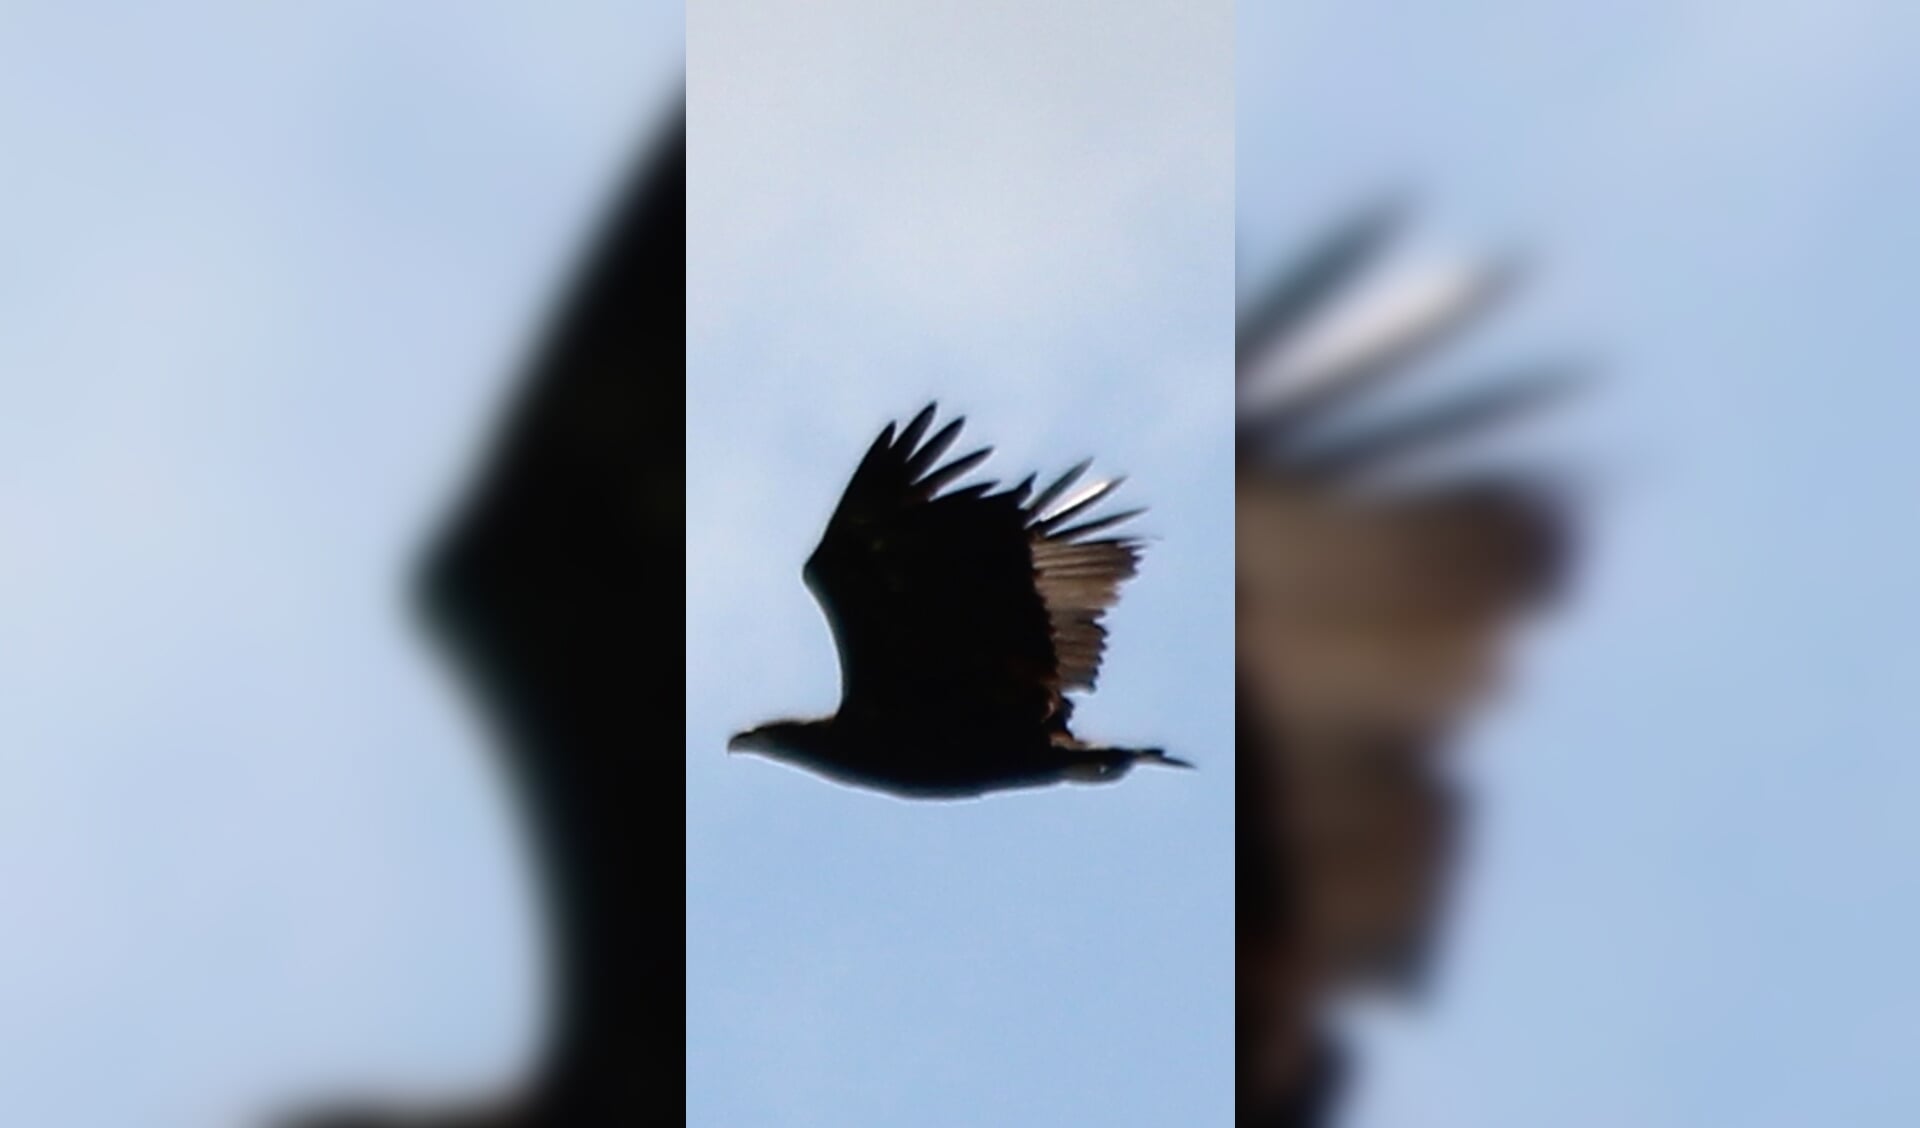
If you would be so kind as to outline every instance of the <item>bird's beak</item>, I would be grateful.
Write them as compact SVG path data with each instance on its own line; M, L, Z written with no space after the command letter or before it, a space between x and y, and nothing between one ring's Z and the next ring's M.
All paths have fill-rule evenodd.
M749 734L743 732L733 735L729 740L726 747L729 753L735 753L748 750Z

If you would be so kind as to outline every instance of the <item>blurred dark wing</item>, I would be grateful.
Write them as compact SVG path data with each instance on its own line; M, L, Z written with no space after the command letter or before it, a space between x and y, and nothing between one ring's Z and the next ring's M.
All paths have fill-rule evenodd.
M1375 209L1337 233L1278 283L1242 322L1236 531L1237 629L1243 850L1266 855L1239 864L1265 891L1242 887L1243 1051L1261 1101L1310 1079L1286 1072L1314 1044L1318 1013L1341 987L1417 982L1447 884L1461 809L1439 761L1454 733L1496 686L1514 630L1559 586L1569 558L1567 515L1544 485L1517 474L1428 479L1382 487L1377 473L1528 413L1571 385L1566 373L1543 369L1483 383L1450 401L1399 417L1340 429L1343 413L1368 408L1427 351L1485 309L1507 282L1505 270L1461 272L1436 299L1289 373L1297 383L1256 395L1261 377L1272 376L1381 247L1392 215Z
M1571 386L1573 374L1550 368L1489 381L1454 401L1339 443L1337 452L1326 452L1323 431L1342 414L1415 370L1417 363L1509 294L1519 272L1511 261L1456 269L1441 275L1419 299L1392 309L1390 319L1346 336L1341 346L1309 359L1299 354L1316 331L1333 322L1340 298L1349 297L1399 225L1400 208L1388 204L1366 210L1340 228L1279 277L1241 319L1237 340L1238 432L1242 457L1269 465L1278 463L1298 473L1354 473L1515 417Z
M516 798L530 823L556 944L555 1012L537 1074L509 1100L418 1112L347 1109L292 1120L305 1128L486 1128L643 1122L672 1080L670 1057L636 1049L668 1042L664 1016L680 1011L675 949L648 942L662 904L679 896L679 878L633 862L660 853L654 807L678 789L663 786L657 764L638 772L633 752L658 742L658 718L680 708L678 684L636 664L635 656L684 630L682 602L663 595L684 590L685 131L683 106L676 104L594 235L591 258L559 308L465 495L432 537L417 575L415 596L437 640L446 647L496 730Z
M1244 381L1254 370L1253 364L1298 338L1334 297L1351 284L1358 273L1373 260L1403 218L1399 201L1385 201L1352 217L1289 267L1261 295L1257 303L1240 315L1236 333L1237 376Z
M1452 400L1398 417L1336 431L1343 409L1364 408L1369 392L1410 371L1421 354L1461 328L1502 292L1507 270L1461 270L1436 299L1364 334L1278 396L1243 401L1237 493L1238 624L1243 677L1275 721L1293 732L1344 733L1426 742L1447 729L1490 688L1510 628L1556 587L1568 556L1566 515L1542 484L1514 474L1423 481L1388 489L1375 488L1377 473L1535 410L1574 385L1573 373L1552 368L1531 370L1480 383ZM1377 254L1398 212L1375 207L1344 227L1279 281L1243 324L1238 366L1243 377L1289 351Z
M1516 496L1464 486L1363 503L1249 475L1238 490L1238 664L1248 701L1272 744L1243 752L1244 758L1277 757L1268 770L1285 780L1287 850L1302 887L1298 938L1309 976L1324 986L1418 975L1450 868L1457 802L1434 757L1491 689L1513 630L1560 568L1553 517Z
M1516 621L1551 591L1562 570L1564 525L1552 504L1514 483L1453 482L1387 496L1344 496L1316 484L1255 471L1239 475L1236 502L1239 656L1252 690L1291 729L1354 729L1404 736L1444 730L1494 684L1500 654Z
M1093 686L1105 640L1099 618L1135 565L1137 551L1130 541L1088 538L1131 514L1066 524L1085 514L1115 483L1101 483L1065 497L1084 464L1030 501L1031 479L996 493L992 481L941 492L991 453L984 448L934 468L962 427L957 418L927 439L935 409L931 404L897 433L890 424L866 452L804 573L834 630L843 672L842 709L939 722L943 717L984 724L1038 723L1064 715L1064 691Z
M557 1012L546 1064L521 1123L633 1122L665 1083L664 1063L626 1049L655 1041L657 1017L676 1007L677 957L655 954L638 932L669 893L664 884L636 878L632 860L654 852L652 811L664 792L657 770L635 771L633 752L657 740L658 719L677 708L678 684L635 660L685 627L677 592L684 589L685 136L683 107L676 105L592 236L590 259L559 307L468 491L422 562L419 593L438 639L447 645L504 738L498 745L534 834L558 943Z

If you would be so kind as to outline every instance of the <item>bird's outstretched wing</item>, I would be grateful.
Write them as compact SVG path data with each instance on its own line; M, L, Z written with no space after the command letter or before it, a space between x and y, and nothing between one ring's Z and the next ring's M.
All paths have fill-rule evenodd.
M941 492L990 456L984 447L935 468L962 429L957 418L927 438L936 410L931 403L898 432L888 424L860 462L804 572L833 629L843 672L842 715L964 717L979 724L1038 724L1066 716L1065 691L1093 687L1105 644L1101 617L1137 564L1138 548L1132 540L1091 537L1134 514L1092 517L1089 511L1119 483L1105 480L1069 493L1086 469L1084 462L1033 497L1031 478L1007 490L987 481Z
M1050 724L1064 732L1073 705L1062 692L1095 689L1108 635L1102 620L1107 610L1118 601L1120 586L1137 572L1141 543L1132 537L1093 537L1145 512L1141 507L1102 516L1091 516L1091 510L1120 484L1120 479L1103 480L1069 493L1091 463L1082 461L1024 506L1036 587L1047 610L1056 663L1057 678Z
M1343 412L1373 406L1367 399L1490 306L1512 275L1509 267L1459 270L1427 302L1357 336L1276 398L1242 398L1236 490L1239 659L1254 698L1293 738L1431 741L1452 727L1491 686L1505 637L1517 620L1557 588L1569 555L1567 513L1547 483L1515 472L1432 478L1380 488L1380 474L1540 407L1577 385L1578 373L1559 367L1533 368L1485 381L1445 402L1397 417L1341 429ZM1334 231L1243 317L1236 365L1243 387L1306 336L1382 250L1400 213L1393 207L1372 207Z
M684 521L685 125L682 99L676 97L583 249L590 252L551 315L466 489L429 542L415 579L415 595L429 625L495 732L515 799L525 814L553 944L553 1011L537 1070L510 1099L417 1113L402 1111L305 1121L307 1125L491 1128L643 1122L670 1081L675 1062L634 1048L666 1043L660 1016L673 1011L678 957L644 939L672 891L632 863L658 853L651 813L663 794L656 770L636 771L632 752L657 739L658 718L676 708L673 683L634 673L635 639L671 638L682 628L679 604L661 595L682 586Z
M1347 497L1277 476L1243 475L1236 496L1239 658L1253 692L1291 731L1369 731L1396 738L1444 730L1494 685L1506 634L1517 618L1553 589L1565 552L1559 514L1520 484L1491 480L1451 482L1385 497Z
M1386 244L1398 212L1372 207L1309 253L1242 316L1239 334L1236 550L1241 873L1240 911L1243 1108L1285 1106L1316 1086L1311 1058L1320 1013L1343 988L1417 983L1451 874L1462 807L1438 762L1456 731L1494 687L1515 627L1559 588L1569 560L1569 513L1547 482L1517 472L1392 479L1384 475L1545 404L1575 383L1562 369L1540 369L1482 382L1448 401L1402 416L1355 423L1417 360L1490 306L1512 275L1505 267L1458 272L1426 301L1317 355L1302 346ZM1276 395L1259 385L1290 359L1293 384Z

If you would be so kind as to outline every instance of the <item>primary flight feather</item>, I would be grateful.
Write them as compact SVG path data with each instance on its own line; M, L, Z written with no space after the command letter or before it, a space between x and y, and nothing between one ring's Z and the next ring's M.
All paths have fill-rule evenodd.
M930 436L937 409L931 403L901 429L889 423L862 458L802 574L833 629L843 675L840 708L830 718L774 721L733 736L728 750L754 752L850 784L912 798L964 798L1007 789L1120 779L1138 761L1190 767L1155 748L1125 748L1085 742L1072 733L1070 692L1093 690L1106 647L1104 616L1139 565L1141 544L1130 537L1098 536L1143 511L1094 514L1121 480L1079 484L1090 464L1082 461L1036 494L1033 475L1008 490L991 481L946 489L988 458L990 447L938 464L960 434L963 420L955 418Z

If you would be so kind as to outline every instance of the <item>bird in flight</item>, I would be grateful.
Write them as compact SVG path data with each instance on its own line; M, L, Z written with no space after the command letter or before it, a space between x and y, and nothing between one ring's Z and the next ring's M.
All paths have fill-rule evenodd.
M963 427L958 417L927 438L937 407L931 403L901 429L889 423L861 460L802 575L832 627L840 659L843 692L837 713L826 718L771 721L731 737L728 751L755 753L848 784L905 798L955 799L1066 782L1114 782L1140 762L1192 767L1156 748L1125 748L1082 741L1071 732L1072 691L1093 691L1107 640L1102 619L1138 566L1142 546L1136 538L1098 536L1144 511L1139 509L1095 517L1092 510L1121 483L1111 478L1074 489L1091 463L1083 461L1034 495L1034 476L1002 491L992 481L941 491L987 460L992 448L979 449L936 467Z

